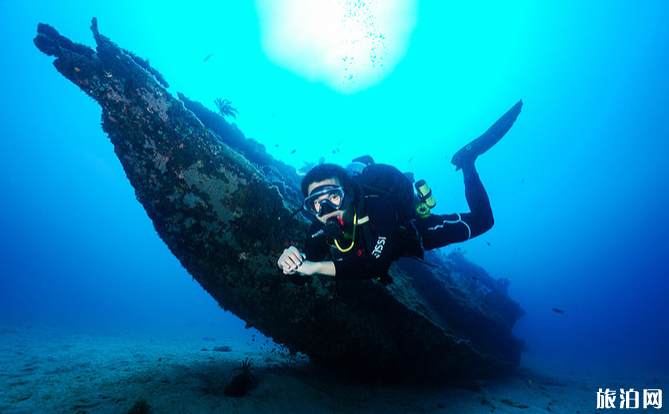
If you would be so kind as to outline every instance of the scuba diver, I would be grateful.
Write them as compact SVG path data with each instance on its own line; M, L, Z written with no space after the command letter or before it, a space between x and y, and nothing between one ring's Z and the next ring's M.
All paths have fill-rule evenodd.
M301 251L295 246L285 249L277 261L278 267L287 275L311 276L317 274L334 277L338 280L361 279L373 279L385 284L393 282L387 272L392 262L404 256L422 258L424 251L468 240L488 231L494 223L490 202L475 167L475 160L499 141L510 129L522 109L522 99L497 121L481 136L458 151L450 162L463 171L466 199L471 212L440 215L431 214L429 209L435 205L428 186L421 180L415 184L418 195L414 195L412 181L392 166L377 164L368 156L355 159L348 169L332 164L321 164L309 171L303 179L301 187L304 198L302 209L315 218Z

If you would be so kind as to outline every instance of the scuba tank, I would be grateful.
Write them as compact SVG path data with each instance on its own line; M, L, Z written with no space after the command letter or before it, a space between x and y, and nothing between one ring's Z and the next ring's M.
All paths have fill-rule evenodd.
M436 203L432 195L432 191L424 180L420 180L414 184L417 192L418 201L415 206L415 210L420 218L425 218L429 217L431 213L431 209L436 205Z

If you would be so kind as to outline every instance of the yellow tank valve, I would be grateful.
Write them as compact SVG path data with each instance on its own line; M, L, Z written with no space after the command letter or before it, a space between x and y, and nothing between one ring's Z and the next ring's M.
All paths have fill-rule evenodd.
M431 190L425 181L426 180L420 180L414 184L416 189L419 201L415 206L416 212L421 218L425 218L429 216L431 210L436 204Z

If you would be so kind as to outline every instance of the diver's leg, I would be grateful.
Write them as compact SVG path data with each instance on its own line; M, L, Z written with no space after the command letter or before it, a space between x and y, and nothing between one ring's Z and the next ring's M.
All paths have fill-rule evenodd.
M427 218L416 220L415 224L417 231L421 234L425 251L445 246L452 243L462 242L486 232L493 226L494 220L492 211L487 193L476 171L473 160L462 166L464 178L466 199L470 209L469 213L438 215L432 215Z
M415 224L416 228L423 238L423 245L426 250L442 247L455 242L462 242L486 232L493 226L494 220L492 211L487 193L481 182L475 167L476 158L485 152L498 142L510 129L522 109L522 101L519 101L487 130L484 134L461 149L454 155L451 162L456 166L456 170L462 169L465 186L465 195L470 209L469 213L442 215L432 215L424 219L417 220Z
M473 163L479 155L483 154L499 141L509 130L514 123L522 108L522 99L508 111L491 126L485 133L462 148L452 158L451 163L455 165L457 171L469 163Z
M471 230L471 237L477 236L489 230L494 225L494 218L488 195L477 173L473 163L466 165L463 169L465 188L465 194L468 205L470 209L470 213L466 213L462 215L464 221L466 221Z

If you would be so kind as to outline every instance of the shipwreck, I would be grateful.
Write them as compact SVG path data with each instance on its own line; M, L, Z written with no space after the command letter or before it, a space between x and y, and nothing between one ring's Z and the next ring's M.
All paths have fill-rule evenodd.
M54 65L58 71L101 105L103 129L108 135L129 180L160 237L187 270L220 305L292 352L304 352L313 363L363 378L432 378L448 380L478 378L508 372L518 366L523 342L513 335L512 328L524 311L506 295L507 281L492 279L484 270L467 261L462 255L429 252L425 259L436 267L404 258L392 266L391 275L395 282L387 287L370 281L333 282L332 278L313 277L303 284L292 283L275 265L276 259L288 244L283 232L284 224L301 202L297 171L270 156L259 143L246 138L237 127L226 122L224 118L181 94L176 97L169 92L166 80L142 58L121 48L99 33L95 18L91 26L96 49L71 41L46 24L39 24L34 44L44 53L55 58ZM309 223L305 219L291 220L291 234L305 233Z

